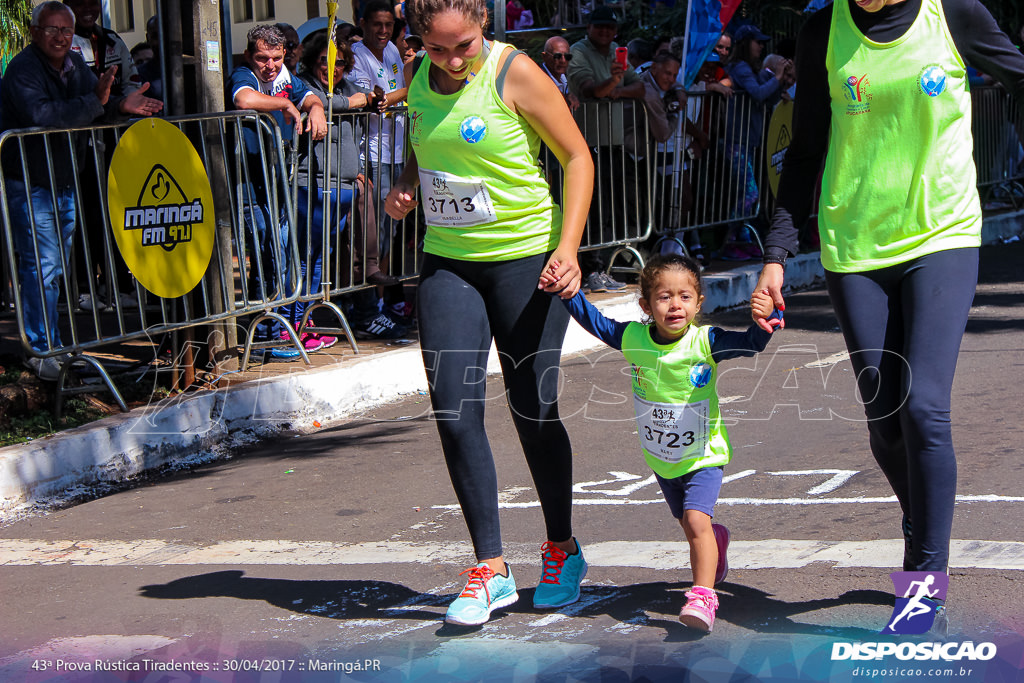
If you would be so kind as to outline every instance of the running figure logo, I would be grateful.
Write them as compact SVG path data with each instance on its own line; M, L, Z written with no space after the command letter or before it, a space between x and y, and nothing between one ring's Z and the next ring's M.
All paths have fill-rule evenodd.
M887 634L924 634L932 627L938 605L945 599L949 581L948 575L943 572L894 572L890 574L895 588L896 602L890 621L880 633Z

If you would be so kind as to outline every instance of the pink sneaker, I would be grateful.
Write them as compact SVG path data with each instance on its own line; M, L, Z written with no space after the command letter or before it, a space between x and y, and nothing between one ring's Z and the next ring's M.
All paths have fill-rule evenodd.
M338 341L337 337L330 335L315 333L307 333L302 336L308 336L319 341L323 345L319 348L324 349L329 348L335 345ZM306 324L310 327L316 327L316 323L311 320Z
M725 580L729 571L729 566L727 556L727 551L730 540L730 533L724 525L718 524L712 524L712 528L715 538L718 551L718 559L715 578L715 586Z
M308 333L304 333L299 336L300 342L307 353L311 353L319 350L324 347L323 343L312 335ZM288 333L282 330L280 334L280 338L285 341L290 341L290 337Z
M680 612L679 620L686 626L709 633L712 631L716 613L719 603L715 590L700 586L694 586L690 591L686 592L687 602Z

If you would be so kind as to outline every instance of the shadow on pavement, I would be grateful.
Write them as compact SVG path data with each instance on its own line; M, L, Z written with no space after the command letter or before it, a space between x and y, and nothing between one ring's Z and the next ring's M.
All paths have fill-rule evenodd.
M228 570L180 578L165 584L148 585L140 588L141 597L176 600L216 597L258 600L291 612L340 620L363 620L368 619L437 621L440 626L434 634L442 638L476 633L482 628L451 626L441 622L444 610L456 594L421 593L395 583L371 580L299 580L247 577L242 570ZM892 606L892 594L874 590L849 591L837 597L795 602L789 602L771 597L767 592L726 582L720 589L719 620L762 634L812 635L853 640L874 637L878 632L860 627L823 626L795 621L792 616L818 610L853 605ZM688 582L653 582L624 586L584 586L580 601L554 612L564 616L591 619L605 615L623 624L661 628L666 632L665 642L682 642L700 639L704 634L685 627L674 618L683 601ZM519 590L519 602L493 614L490 623L497 623L512 613L543 618L554 613L532 609L533 589Z

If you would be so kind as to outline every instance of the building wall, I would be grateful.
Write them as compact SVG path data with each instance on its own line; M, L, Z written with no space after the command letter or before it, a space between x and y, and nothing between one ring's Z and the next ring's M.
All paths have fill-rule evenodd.
M233 51L238 55L244 50L246 33L255 23L272 23L285 22L297 27L311 17L305 0L213 0L218 3L225 1L230 3L231 17L231 39ZM103 0L104 16L103 25L116 31L123 39L129 48L145 40L145 27L147 19L156 13L157 0ZM350 1L342 0L338 7L339 19L352 22L352 6ZM327 12L325 0L319 0L319 15L325 16ZM224 68L229 71L231 67L230 61ZM163 0L167 2L188 1L184 0ZM34 0L34 4L39 4L44 0Z

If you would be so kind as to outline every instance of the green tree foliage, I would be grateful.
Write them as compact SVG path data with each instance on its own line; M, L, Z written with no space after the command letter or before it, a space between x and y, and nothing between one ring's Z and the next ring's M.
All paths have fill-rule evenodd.
M33 4L31 0L0 0L0 66L5 67L8 61L24 47L30 40L29 29Z

